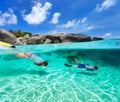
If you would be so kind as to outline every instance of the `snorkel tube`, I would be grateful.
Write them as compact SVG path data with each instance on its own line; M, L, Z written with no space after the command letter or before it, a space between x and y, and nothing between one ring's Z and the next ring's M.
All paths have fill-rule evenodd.
M15 48L15 46L5 42L0 41L0 45L3 46L10 47L11 48Z

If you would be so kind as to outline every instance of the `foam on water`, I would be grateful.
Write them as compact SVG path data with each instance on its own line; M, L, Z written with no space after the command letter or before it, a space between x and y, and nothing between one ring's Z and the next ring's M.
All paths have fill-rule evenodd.
M119 92L120 86L120 59L119 61L120 55L120 40L111 40L103 41L105 40L96 42L78 43L74 43L43 45L29 45L17 46L17 51L26 52L31 52L35 53L40 56L45 60L49 61L49 65L47 68L39 67L34 65L33 62L28 59L22 59L18 58L13 54L16 50L12 51L10 50L7 54L3 51L0 55L0 101L3 102L119 102L120 100L120 90ZM80 62L83 62L88 63L91 65L95 65L95 64L99 66L99 71L97 72L91 72L83 71L79 69L70 68L65 66L64 65L65 62L72 64L76 64L75 63L72 58L72 56L77 56Z

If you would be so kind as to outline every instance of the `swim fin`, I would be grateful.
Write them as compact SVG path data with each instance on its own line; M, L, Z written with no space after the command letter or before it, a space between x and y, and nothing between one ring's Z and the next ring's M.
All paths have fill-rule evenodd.
M72 67L72 65L65 63L64 65L68 67Z

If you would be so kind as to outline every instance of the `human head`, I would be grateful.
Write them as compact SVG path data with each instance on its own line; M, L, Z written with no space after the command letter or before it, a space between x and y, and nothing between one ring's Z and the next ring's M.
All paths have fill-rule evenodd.
M35 62L35 64L39 66L48 66L48 62L46 61L42 62L40 64L36 64Z
M98 71L96 70L98 70L98 66L95 65L94 68L94 70Z

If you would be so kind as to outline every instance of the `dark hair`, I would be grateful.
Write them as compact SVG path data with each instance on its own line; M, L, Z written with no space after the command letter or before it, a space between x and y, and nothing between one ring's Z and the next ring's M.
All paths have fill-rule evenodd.
M41 65L48 66L48 62L46 61L45 61L41 63L43 64Z
M98 70L98 66L95 65L94 68L96 70Z
M41 62L40 64L35 63L36 65L41 66L48 66L48 62L47 61L43 61L45 62Z

